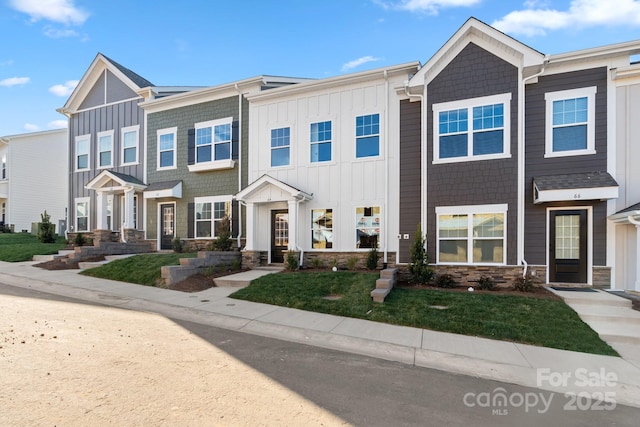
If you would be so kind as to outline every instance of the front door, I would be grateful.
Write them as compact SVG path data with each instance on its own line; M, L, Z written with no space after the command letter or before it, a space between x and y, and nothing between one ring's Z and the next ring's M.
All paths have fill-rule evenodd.
M558 210L550 212L549 281L563 283L587 283L587 210Z
M161 230L160 249L172 249L172 241L175 236L175 204L161 204L160 208Z
M272 228L271 251L271 263L284 263L284 255L288 248L289 223L288 218L288 210L277 210L272 212L272 222L271 230Z

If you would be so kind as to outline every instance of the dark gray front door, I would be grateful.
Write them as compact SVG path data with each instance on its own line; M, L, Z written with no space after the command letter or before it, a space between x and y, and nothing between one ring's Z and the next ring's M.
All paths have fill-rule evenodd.
M277 210L272 212L272 220L271 259L271 263L284 263L284 255L288 247L288 236L289 232L288 217L288 210Z
M550 213L549 281L560 283L587 283L587 210L558 210Z
M160 206L161 226L161 236L160 249L172 249L172 241L175 236L175 206L172 204L163 204Z

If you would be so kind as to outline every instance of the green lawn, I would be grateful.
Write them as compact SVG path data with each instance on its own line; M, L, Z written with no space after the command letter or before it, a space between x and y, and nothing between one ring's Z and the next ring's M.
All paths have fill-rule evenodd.
M99 267L94 268L82 271L80 274L95 277L127 282L150 286L156 286L161 276L161 267L168 265L179 265L179 258L192 258L197 256L197 253L192 253L143 254L112 261Z
M41 243L36 236L26 233L0 233L0 261L9 262L13 262L30 261L34 255L42 255L55 254L66 246L64 238L59 237L56 243Z
M342 272L330 272L310 273L297 272L266 275L254 281L248 286L230 295L234 298L375 321L467 335L589 353L618 356L618 354L578 317L576 313L562 301L524 296L503 295L486 293L466 293L426 289L394 289L383 303L374 303L370 297L370 291L375 288L376 273ZM332 295L341 295L340 299L334 300L325 298Z

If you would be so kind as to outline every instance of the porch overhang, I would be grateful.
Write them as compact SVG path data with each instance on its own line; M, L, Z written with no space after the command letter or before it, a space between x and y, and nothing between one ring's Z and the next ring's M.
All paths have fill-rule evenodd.
M608 172L591 172L589 173L583 173L556 175L541 176L533 178L533 186L534 204L539 204L549 202L591 200L606 200L618 198L619 194L618 184Z
M623 224L640 225L640 203L633 205L628 207L616 213L609 216L607 219L617 224Z
M144 199L172 198L178 199L182 197L182 181L167 181L163 182L151 183L145 190L143 194Z
M307 193L268 175L263 175L241 191L235 195L235 199L241 202L248 203L267 203L281 201L308 201L313 199L313 194Z
M97 175L85 185L85 189L92 190L99 192L123 192L129 190L142 191L148 187L138 179L132 176L108 170L104 170Z

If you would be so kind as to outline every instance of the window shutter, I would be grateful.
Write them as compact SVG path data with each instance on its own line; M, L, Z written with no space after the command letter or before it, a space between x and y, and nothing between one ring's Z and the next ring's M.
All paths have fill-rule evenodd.
M188 135L188 165L192 165L195 164L195 152L196 154L195 145L195 128L191 129L188 129L187 133Z
M232 160L238 160L239 148L239 121L233 121L232 124L232 135L231 144L232 154L231 156Z
M237 237L239 232L239 223L240 219L239 210L239 204L237 200L233 200L231 203L231 232L232 236Z
M187 238L194 238L195 236L194 229L195 223L194 225L195 219L195 204L193 203L188 203L187 208Z

